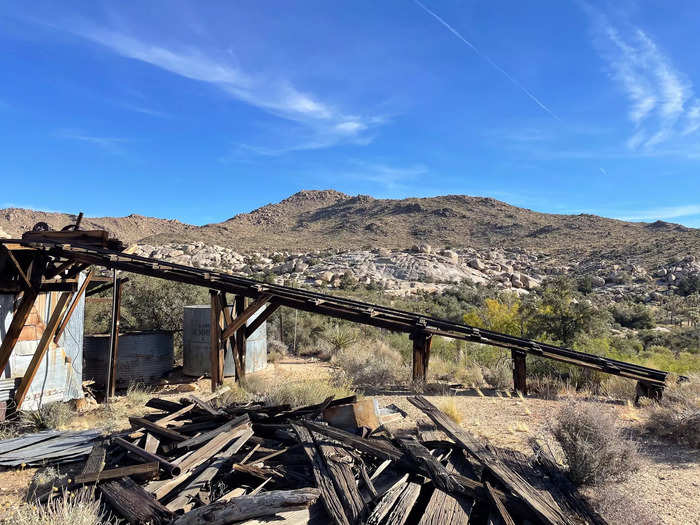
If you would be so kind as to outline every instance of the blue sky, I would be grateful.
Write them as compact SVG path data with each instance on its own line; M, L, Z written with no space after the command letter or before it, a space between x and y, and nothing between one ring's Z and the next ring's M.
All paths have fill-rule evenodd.
M402 0L336 2L320 1L165 1L135 2L8 2L0 6L0 175L3 184L0 205L105 215L143 214L200 224L222 220L305 189L331 189L386 198L459 194L488 196L540 211L559 213L589 213L636 220L666 220L700 228L700 86L699 4L694 1L657 2Z

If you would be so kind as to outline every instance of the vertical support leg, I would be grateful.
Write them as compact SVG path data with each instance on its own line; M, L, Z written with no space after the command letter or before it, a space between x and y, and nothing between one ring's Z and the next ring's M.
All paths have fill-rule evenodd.
M210 290L211 307L210 308L210 365L211 387L212 392L216 391L217 386L222 383L223 378L218 374L221 367L220 362L221 337L220 320L220 304L219 292L215 290Z
M519 392L523 395L527 395L526 370L526 353L518 350L511 350L511 352L513 363L513 378L514 390Z
M411 335L413 342L413 372L412 377L414 382L419 383L424 383L427 378L427 373L429 361L432 336L424 332L417 332Z
M246 345L246 324L244 323L242 327L237 330L235 340L236 338L236 347L234 357L237 361L237 365L236 369L237 375L237 380L240 381L245 379L245 367ZM243 295L236 296L236 313L239 315L246 309L246 299Z
M106 388L106 398L107 400L115 395L117 375L118 373L118 352L120 321L120 315L122 288L123 283L121 279L117 279L116 270L113 270L113 288L112 315L110 335L110 344Z
M233 322L234 317L237 315L237 307L234 295L234 304L230 307L223 307L223 314L224 322L226 327L230 326ZM234 363L235 375L236 378L240 377L239 364L236 354L236 334L234 333L229 338L228 344L230 345L232 359ZM225 296L222 292L222 304L226 304ZM222 345L226 348L227 342L222 340ZM223 377L223 367L222 369L222 379ZM225 362L225 355L224 360Z

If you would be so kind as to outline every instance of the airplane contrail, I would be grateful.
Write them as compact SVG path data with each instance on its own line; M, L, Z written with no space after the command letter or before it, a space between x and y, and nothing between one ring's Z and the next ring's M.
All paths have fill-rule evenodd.
M542 109L555 119L561 122L561 119L555 114L531 92L490 58L483 53L441 17L418 0L413 0L415 3L434 18L460 40L469 47L481 58L502 74L512 83L522 91Z

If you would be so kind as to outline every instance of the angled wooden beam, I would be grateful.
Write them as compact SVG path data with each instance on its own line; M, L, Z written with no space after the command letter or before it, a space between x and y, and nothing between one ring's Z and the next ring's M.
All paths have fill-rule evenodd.
M60 296L47 324L30 363L15 393L15 400L17 408L20 408L24 399L35 376L41 362L44 357L61 319L63 314L64 309L71 295L69 292L63 292Z
M67 326L72 316L80 301L81 296L84 293L94 274L94 270L91 270L86 276L84 282L74 296L72 302L58 328L54 337L54 343L58 344L60 338Z
M246 328L246 337L250 337L271 315L279 309L280 304L276 303L270 303Z
M252 315L268 302L271 297L269 294L262 294L246 308L241 310L237 310L237 315L230 325L227 326L221 337L225 339L228 338L242 327Z
M12 321L0 345L0 375L4 371L9 361L13 349L20 336L22 330L30 314L38 295L35 289L25 291L18 307L14 313Z
M29 290L33 288L32 284L11 250L3 245L3 247L7 253L8 257L12 262L20 276L21 276L24 283L25 289Z

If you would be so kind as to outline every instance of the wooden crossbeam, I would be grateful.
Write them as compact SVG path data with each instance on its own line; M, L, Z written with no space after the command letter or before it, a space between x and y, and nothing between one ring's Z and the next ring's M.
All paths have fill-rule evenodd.
M51 341L52 340L63 314L64 309L71 295L69 292L63 292L60 296L47 324L30 363L15 393L15 400L17 408L20 408L24 399L35 376L41 362L45 355Z
M260 296L246 308L241 311L237 311L237 316L233 319L232 323L227 326L222 335L223 340L224 339L228 338L241 328L247 321L250 317L269 301L272 295L264 294Z
M273 313L277 311L281 305L277 303L270 303L246 328L246 337L250 337Z
M94 270L91 270L86 276L84 281L79 290L75 294L72 302L58 328L54 337L54 343L58 344L61 336L65 330L72 316L80 301L81 296L84 293L94 274Z

